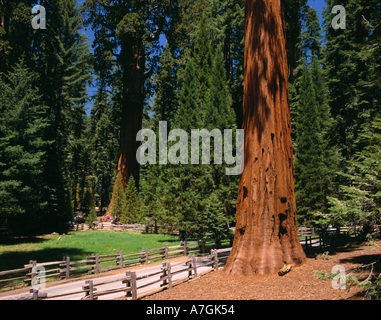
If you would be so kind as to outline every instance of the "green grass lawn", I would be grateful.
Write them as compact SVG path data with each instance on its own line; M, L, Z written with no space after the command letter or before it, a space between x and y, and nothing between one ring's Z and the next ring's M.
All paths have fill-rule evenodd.
M35 260L39 262L59 261L65 256L70 256L71 261L84 259L93 253L97 253L101 255L114 253L123 250L123 254L135 253L139 252L142 248L160 248L163 244L174 245L178 245L179 241L177 236L164 235L158 234L142 234L134 232L94 231L80 231L76 232L71 232L67 235L48 235L27 239L16 239L5 244L0 244L0 271L21 268L31 260ZM61 240L56 240L61 236Z

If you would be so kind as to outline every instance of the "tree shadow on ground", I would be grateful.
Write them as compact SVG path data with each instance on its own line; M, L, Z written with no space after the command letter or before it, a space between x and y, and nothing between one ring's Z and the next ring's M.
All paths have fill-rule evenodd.
M31 236L31 237L26 236L24 237L18 237L10 238L0 239L0 245L16 245L28 243L41 243L45 241L47 241L48 240L40 237L35 237Z
M350 242L339 246L322 248L315 248L304 250L307 257L308 258L314 258L318 255L323 253L328 252L330 256L333 256L338 253L343 253L348 252L359 251L364 250L360 247L365 244L361 242Z
M171 243L178 243L179 245L180 241L179 239L164 239L162 240L158 240L158 242L163 243L168 243L166 242Z
M358 264L361 266L365 266L363 272L366 273L370 274L369 273L373 266L373 272L377 274L381 272L381 257L380 253L375 253L373 254L366 254L349 258L345 259L340 259L339 262L341 263L345 263ZM360 269L357 271L361 271Z
M164 234L157 232L159 233L141 233L141 235L147 237L147 238L153 235L159 236L163 236L167 239L160 239L154 240L160 243L173 242L181 243L178 237L178 235L172 234Z
M366 254L358 256L342 259L339 260L339 263L346 264L344 263L357 264L360 266L345 271L348 274L354 274L358 281L362 282L378 276L381 272L381 256L379 252L372 254ZM346 300L368 300L371 298L366 295L366 290L362 290Z
M341 257L337 257L337 264L345 266L345 271L347 276L353 274L359 282L366 280L371 275L377 277L381 272L381 257L380 250L372 251L374 250L368 250L366 246L366 242L354 241L341 246L329 248L324 248L312 250L308 250L306 253L307 257L312 259L317 257L317 255L328 252L330 257L335 257L336 254L343 253L358 252L359 254L351 256ZM365 289L357 292L345 300L368 300ZM379 243L374 245L379 247ZM351 269L348 264L353 266Z
M6 252L0 255L0 271L17 269L19 268L23 268L25 264L29 264L29 260L33 260L39 263L45 262L62 261L64 256L70 256L72 261L77 260L84 259L89 253L81 249L67 247L69 248L46 248L39 250L30 251L24 252Z

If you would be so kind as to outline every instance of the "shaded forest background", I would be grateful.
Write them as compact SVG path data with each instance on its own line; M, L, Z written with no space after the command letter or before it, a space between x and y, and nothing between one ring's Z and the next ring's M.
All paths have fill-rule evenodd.
M127 104L144 106L129 120L158 133L158 121L168 121L168 129L236 129L242 126L244 7L244 0L213 0L103 1L87 0L80 6L73 0L40 1L47 11L47 30L34 30L31 25L33 1L8 0L0 3L0 236L4 237L66 231L77 211L83 211L93 219L108 208L119 222L130 223L153 221L159 225L178 229L182 238L225 238L234 224L239 176L225 176L225 165L143 165L126 178L117 170L121 139L127 127L123 125ZM367 231L380 221L381 183L381 71L380 67L381 51L381 4L375 0L327 0L321 24L317 12L303 0L284 0L289 72L289 95L293 132L298 225L318 227L360 225ZM334 5L343 5L346 9L346 29L334 29L331 24L334 16L331 12ZM92 45L83 32L84 27L90 28L94 34ZM89 87L95 95L89 97Z

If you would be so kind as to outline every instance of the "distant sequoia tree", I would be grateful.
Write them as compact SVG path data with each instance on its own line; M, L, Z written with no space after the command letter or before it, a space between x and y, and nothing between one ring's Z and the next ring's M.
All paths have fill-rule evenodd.
M244 152L245 167L240 179L237 203L237 217L236 230L233 247L225 268L227 274L264 274L275 273L286 264L299 265L305 261L305 255L297 236L295 192L294 191L294 176L293 153L291 135L291 125L288 95L288 66L287 62L284 13L281 0L245 0L245 49L243 127L245 131Z

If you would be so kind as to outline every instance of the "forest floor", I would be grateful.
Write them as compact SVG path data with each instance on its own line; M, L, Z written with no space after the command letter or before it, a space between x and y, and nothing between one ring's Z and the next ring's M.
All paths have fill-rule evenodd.
M332 274L332 268L337 265L344 266L347 275L354 273L360 281L369 277L372 268L360 268L363 266L377 261L373 270L374 274L379 274L381 270L381 240L377 240L371 244L349 244L345 246L333 249L327 249L320 254L313 252L307 255L306 263L298 267L293 267L289 273L283 276L273 275L235 276L225 274L223 270L211 273L145 298L145 300L323 300L364 299L362 288L352 286L348 290L336 289L332 288L332 280L319 280L319 276L313 272L318 271Z

